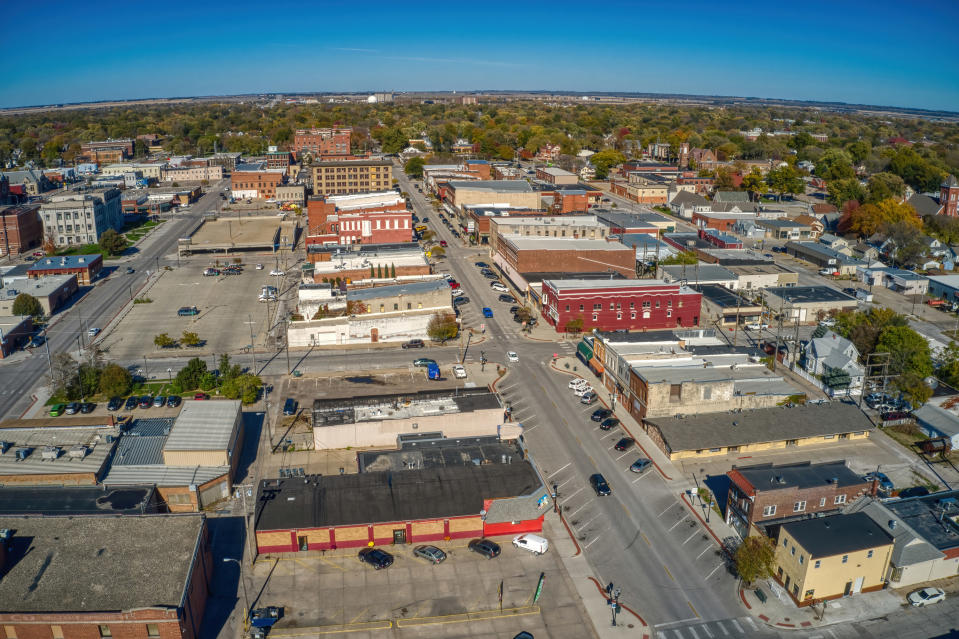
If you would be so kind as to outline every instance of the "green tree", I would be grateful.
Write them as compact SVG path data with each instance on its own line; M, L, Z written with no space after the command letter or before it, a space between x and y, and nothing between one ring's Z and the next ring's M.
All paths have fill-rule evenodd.
M901 198L905 192L905 183L901 177L892 173L886 172L881 172L873 175L869 178L868 185L868 194L866 202L873 203L888 199Z
M581 316L573 319L568 320L565 327L564 326L564 331L568 333L579 333L583 331L584 325L584 320Z
M30 316L36 318L43 316L43 309L38 299L26 293L19 293L14 300L11 311L14 316Z
M954 341L950 341L947 347L941 350L936 362L936 368L937 376L949 385L953 387L959 386L959 344Z
M118 365L110 363L106 365L101 371L99 379L99 390L104 396L111 397L118 397L123 396L130 392L132 385L132 376L128 370Z
M176 384L182 391L187 391L194 390L200 387L201 380L207 372L207 365L205 361L199 358L193 358L178 372L175 378Z
M852 165L852 158L848 152L838 149L829 149L822 154L815 164L815 171L818 176L826 180L831 180L852 178L856 175Z
M758 580L771 576L775 561L775 548L771 539L764 536L748 536L741 543L734 556L737 572L747 586Z
M856 178L849 178L830 181L827 185L828 201L838 208L842 208L846 202L855 201L862 204L866 199L867 195L867 191Z
M405 163L404 168L405 173L411 177L419 179L423 177L423 169L426 161L421 157L412 157Z
M871 152L872 148L869 142L860 139L850 143L846 147L846 151L849 155L853 163L857 164L861 164L869 154Z
M262 385L262 381L260 377L249 373L244 373L240 375L224 381L221 386L221 394L230 399L240 399L243 404L248 405L256 402Z
M925 378L914 372L908 372L899 376L894 383L896 388L909 396L911 403L915 408L927 402L932 395L933 389L925 382Z
M602 180L608 177L610 169L625 162L627 158L621 152L611 149L605 149L594 154L589 158L596 171L596 178Z
M932 374L933 369L931 353L928 342L924 337L908 326L891 326L882 331L877 342L875 352L889 352L889 373L897 375L912 374L924 378Z
M667 257L659 262L659 266L680 265L694 265L698 263L698 257L693 252L683 251Z
M743 177L742 188L750 193L750 200L756 200L768 191L768 186L764 178L758 168L754 167L748 174Z
M107 229L101 236L98 243L101 250L106 254L111 256L120 254L127 248L127 243L125 238L113 229Z
M440 246L434 246L430 248L430 253L431 257L438 258L446 254L446 252L444 248Z
M229 380L240 376L243 372L242 366L232 363L229 354L224 354L219 357L218 368L219 374L222 380Z
M443 341L457 337L459 329L455 314L451 313L436 313L430 319L427 328L427 334L433 341Z
M888 231L888 227L899 224L904 224L912 227L912 231L917 237L922 228L922 222L911 205L892 199L888 199L875 203L871 203L855 208L844 214L840 220L839 227L841 231L854 233L866 238L880 230Z
M183 331L181 338L181 343L186 346L191 347L198 345L201 341L197 333L189 331Z
M391 262L390 271L390 277L394 279L396 278L396 273L395 264Z
M790 165L786 165L769 171L766 177L767 184L771 190L777 193L780 200L787 194L791 195L803 192L805 184L796 169Z
M166 348L174 346L177 342L166 333L162 333L155 336L153 341L156 347L161 348Z

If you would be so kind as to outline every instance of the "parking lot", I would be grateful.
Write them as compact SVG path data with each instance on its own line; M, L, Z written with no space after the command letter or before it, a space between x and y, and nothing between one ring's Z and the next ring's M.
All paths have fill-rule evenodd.
M467 550L467 539L436 543L449 557L436 566L412 555L412 545L383 547L395 557L393 565L380 571L358 561L356 549L322 554L315 552L260 558L254 568L254 592L261 592L254 606L275 605L284 607L284 616L270 633L271 638L349 633L351 637L445 637L495 638L510 637L525 629L538 637L594 637L584 610L554 548L539 557L513 547L509 538L498 538L503 553L491 561ZM540 598L534 599L541 573L544 577ZM498 595L502 583L502 606Z
M250 320L253 324L254 342L260 346L266 343L267 307L274 313L277 305L258 302L259 293L263 285L273 285L279 289L280 297L294 289L296 282L295 276L272 277L268 274L274 265L264 257L244 260L244 271L238 275L203 276L203 270L212 263L207 257L181 261L182 267L161 271L159 278L140 296L153 302L133 305L129 312L114 326L108 327L98 341L101 348L109 352L111 359L122 361L144 357L192 354L206 356L215 353L237 353L250 344ZM184 331L196 332L201 342L200 346L157 349L153 342L154 336L164 332L174 339L179 339ZM196 305L199 315L178 317L177 309ZM257 259L264 259L264 268L257 271L254 267Z

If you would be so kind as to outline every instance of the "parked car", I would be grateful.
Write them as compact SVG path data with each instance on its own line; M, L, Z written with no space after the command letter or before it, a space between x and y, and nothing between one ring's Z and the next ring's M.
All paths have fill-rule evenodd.
M944 600L946 596L944 590L934 587L928 587L913 592L908 595L907 599L912 606L919 607L938 603Z
M196 392L193 399L196 401L209 400L210 396L206 393L202 392Z
M403 343L402 346L403 349L420 348L424 348L425 345L422 339L412 339Z
M70 415L76 414L80 409L80 404L77 402L69 402L65 408L65 414Z
M263 264L259 264L259 263L255 265L255 270L263 270L264 268Z
M139 398L136 396L131 396L126 399L124 406L124 410L132 410L136 408L139 402Z
M427 378L430 380L441 380L441 372L439 366L435 362L427 365L426 368Z
M745 324L745 328L749 330L760 330L769 329L769 324L765 323L755 322L750 322Z
M624 437L617 442L614 447L616 451L625 451L632 447L635 442L632 438Z
M167 400L166 396L159 395L154 398L153 402L153 406L159 408L165 406Z
M600 429L606 431L610 430L619 426L621 421L615 417L609 417L603 420L600 424Z
M179 308L177 312L178 316L194 316L200 314L196 306L192 306L190 307L183 307Z
M216 276L220 275L220 270L215 268L206 268L203 272L204 277L205 276Z
M568 382L568 388L572 390L583 386L588 386L589 384L585 379L581 378L574 378Z
M293 415L297 412L298 403L295 399L291 398L286 398L284 403L283 414L288 416Z
M838 276L839 272L834 269L825 268L818 270L818 274L822 276Z
M468 547L470 551L480 554L490 559L497 557L501 552L500 546L496 543L487 539L474 539L469 542Z
M90 327L87 332L88 336L92 337L96 337L101 331L101 329L96 327Z
M57 403L52 406L48 414L52 417L57 417L61 415L65 412L66 408L66 404L62 403Z
M629 470L636 473L641 473L647 470L653 466L651 460L644 458L639 458L631 464Z
M468 296L463 295L453 298L453 306L469 303L470 300Z
M394 558L390 553L377 548L371 548L367 547L359 551L358 556L361 561L371 565L377 570L388 567L393 564Z
M590 476L589 479L590 484L598 496L607 496L611 495L611 489L602 474L597 473Z
M175 408L179 406L181 402L181 397L176 395L170 395L167 399L167 407Z
M467 377L467 373L465 367L459 364L457 364L452 366L452 371L455 378L462 379Z
M583 394L580 398L580 403L584 405L589 405L594 403L598 400L598 396L595 391L591 390Z
M444 240L440 240L439 244L440 244L441 247L447 247L448 245L448 243Z
M80 414L89 414L93 412L96 407L95 403L88 402L84 402L80 404Z
M507 351L506 354L507 360L511 363L516 363L520 360L517 353L512 351Z
M272 269L270 272L270 276L276 276L280 277L285 275L285 271L278 269Z
M485 319L486 318L493 318L493 311L488 307L483 307L482 309L482 313Z
M131 267L126 267L126 272L127 274L131 274L135 273L135 270Z
M516 547L534 553L532 554L540 555L544 554L549 549L549 543L547 539L538 535L527 533L516 537L512 540L512 544Z
M498 296L498 301L506 303L513 303L516 301L515 298L508 294L502 294Z
M875 471L867 474L863 477L864 481L871 482L877 479L880 489L887 492L894 490L894 484L884 473Z
M150 408L153 404L153 397L149 395L145 395L139 398L138 405L140 409L146 409Z
M504 285L497 281L493 281L495 282L491 282L490 287L497 292L506 293L508 292L508 288Z
M110 399L107 406L107 410L111 412L118 411L122 407L123 403L123 398L115 397Z
M601 408L594 411L591 415L590 419L595 422L600 422L608 418L612 415L612 410L605 408Z
M898 495L900 499L901 498L919 497L928 495L930 492L927 487L921 486L915 486L900 491Z
M486 263L482 261L478 261L474 264L478 267L485 269L489 268L489 264Z
M833 318L826 318L819 322L820 325L829 328L836 326L836 320Z
M442 550L432 545L423 545L413 548L413 556L425 559L431 563L436 564L442 563L447 557L446 553Z
M496 274L492 272L484 272L483 274L485 278L489 279L494 280L498 277L497 276Z
M573 389L573 394L578 397L581 397L587 393L593 392L593 388L589 385L581 386Z
M418 358L413 361L413 365L417 367L426 367L431 364L436 365L435 360L428 358Z

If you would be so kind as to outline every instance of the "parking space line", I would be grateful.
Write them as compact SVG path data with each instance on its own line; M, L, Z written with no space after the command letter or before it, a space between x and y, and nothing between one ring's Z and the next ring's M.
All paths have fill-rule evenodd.
M744 633L743 629L739 624L736 619L732 619L730 620L740 634L741 635L745 634Z
M582 505L579 507L574 511L566 515L567 520L568 519L572 517L586 506L590 504L589 500Z
M758 630L758 629L752 618L748 617L744 617L744 620L750 625L753 630ZM827 630L829 630L828 627Z
M725 637L729 635L729 633L725 628L722 623L722 622L717 620L715 623L717 624L722 631Z
M712 546L711 544L710 544L705 547L705 549L697 556L697 560L700 558L713 547Z
M623 454L616 458L616 461L618 461L630 453L627 451L628 452L624 452Z
M563 499L567 500L567 501L572 499L573 497L584 489L584 487L580 487L577 491Z
M710 639L712 639L714 635L713 634L708 628L709 627L705 624L699 627L707 634Z
M718 570L724 566L724 563L721 563L715 567L705 578L705 580L707 580Z
M667 531L670 532L677 526L681 523L685 522L686 518L684 517L679 520L671 527Z
M664 510L656 517L661 518L663 514L664 514L672 508L678 503L674 502Z
M584 546L584 549L588 549L592 544L600 538L601 534L599 535L598 535L592 540Z
M700 531L696 530L684 541L682 545L684 545L699 533L699 532Z
M366 613L369 608L365 608L358 614L352 619L351 619L349 623L351 624L356 623L359 618L365 613Z
M579 529L581 530L583 529L591 523L603 513L597 513L596 515L585 523L580 526Z
M574 477L570 477L570 478L561 483L557 484L557 489L561 488L566 484L576 478Z
M643 472L645 473L639 474L641 475L631 482L633 484L637 483L639 481L649 474L648 472Z
M694 639L699 639L699 635L695 632L694 627L690 626L686 629L693 635Z

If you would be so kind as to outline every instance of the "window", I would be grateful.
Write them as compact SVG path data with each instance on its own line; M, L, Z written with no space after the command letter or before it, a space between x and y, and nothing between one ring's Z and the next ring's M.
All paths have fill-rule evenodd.
M5 625L4 629L7 639L17 639L17 636L15 627L10 625Z
M670 384L670 391L669 402L679 402L681 399L681 394L682 384Z
M795 502L794 507L794 512L801 512L805 511L806 505L806 500L801 500L803 501L799 501Z
M407 304L407 309L410 310L411 310L411 304L409 301Z
M803 565L804 563L804 555L800 554L799 557L799 561L800 565Z
M99 625L99 634L101 638L110 637L112 638L112 631L108 625Z
M651 308L651 304L650 301L646 301L642 302L642 308L645 309L649 309Z
M819 507L824 507L826 503L826 498L824 497L823 496L820 500Z
M814 589L811 589L804 592L804 599L809 599L813 597L814 595Z
M584 306L585 305L581 304L579 306L579 311L584 311Z
M703 388L703 400L707 400L711 399L711 387L708 386Z
M814 566L814 568L820 568L821 564L821 560L816 560Z
M611 302L610 305L609 310L615 310L615 303Z
M666 313L666 317L669 318L671 318L672 314L672 309L667 309Z
M159 628L158 624L147 624L147 637L159 637L160 635Z
M593 313L592 316L592 321L598 321L598 315L595 313Z
M630 315L631 319L635 320L636 318L636 313L635 311L631 311Z
M570 312L570 305L566 305L565 310L567 311L565 312Z
M775 515L777 507L776 505L772 505L768 506L764 506L762 516L766 517Z
M847 563L848 559L848 555L843 555L842 558L842 562L843 564Z
M602 304L593 304L593 309L594 311L598 311L602 310Z
M622 318L622 314L621 312L617 312L617 316L616 318L617 320L621 320Z
M867 558L872 558L874 553L874 551L873 550L869 550L867 553Z
M783 546L785 549L788 545L788 541L789 540L785 539L783 541Z
M794 556L795 556L796 552L796 550L795 546L792 546L790 550L791 555Z
M630 302L630 309L636 308L635 307L635 302Z
M657 299L655 303L655 308L660 308L660 300Z
M835 497L834 502L837 505L846 503L847 496L845 495L839 495Z

